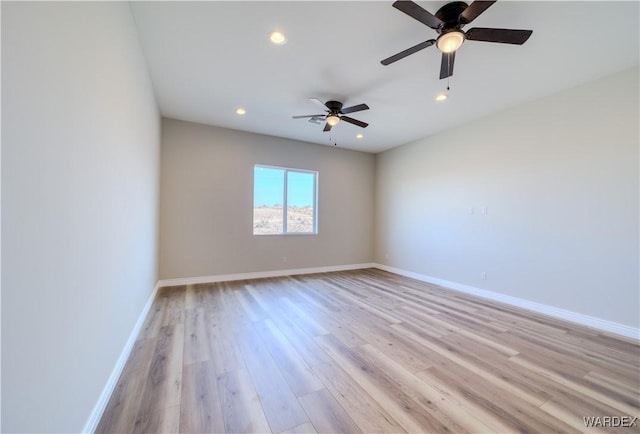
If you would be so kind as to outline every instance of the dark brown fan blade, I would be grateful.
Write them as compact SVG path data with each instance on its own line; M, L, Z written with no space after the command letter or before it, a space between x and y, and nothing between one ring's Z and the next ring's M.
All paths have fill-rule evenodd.
M433 29L437 29L444 26L444 22L427 11L420 6L415 3L411 1L401 0L394 2L392 6L408 15Z
M363 122L352 118L347 116L342 116L341 119L343 121L356 125L360 127L365 128L368 126L368 123Z
M294 116L292 117L293 119L306 118L320 117L324 117L326 115L322 114L317 114L313 115L306 115Z
M467 7L460 15L460 22L463 24L467 24L471 22L481 14L488 8L496 1L482 1L476 0Z
M453 75L453 71L455 56L455 52L450 53L443 53L442 56L440 75L440 79L446 78Z
M358 105L352 106L345 108L341 109L341 113L344 114L356 112L366 110L370 109L369 108L367 104L360 104Z
M323 131L324 132L330 131L332 127L329 123L326 123L324 128Z
M466 39L470 40L521 45L525 43L532 34L532 30L493 29L495 28L472 28L466 32Z
M382 65L388 65L404 58L412 54L428 47L434 44L437 40L432 39L423 42L405 50L394 55L388 58L381 61Z

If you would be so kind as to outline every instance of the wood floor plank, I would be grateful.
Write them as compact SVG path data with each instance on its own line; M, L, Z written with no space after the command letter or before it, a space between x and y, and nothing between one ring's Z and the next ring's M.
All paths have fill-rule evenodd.
M184 366L182 383L180 414L180 433L201 433L224 432L225 428L224 422L213 362L205 361Z
M131 371L136 371L143 372L145 376L149 369L156 346L157 340L155 339L146 339L142 340L138 339L134 344L128 359L123 369L123 375Z
M219 392L224 422L225 432L230 433L267 433L272 432L270 428L261 405L260 400L249 375L245 369L228 372L217 377L217 387Z
M95 432L99 434L104 433L125 433L132 432L136 419L146 379L146 373L130 369L123 372L113 392Z
M317 434L318 432L315 428L313 424L310 422L303 424L282 432L279 434Z
M620 432L620 428L612 427L588 427L585 422L585 418L592 416L615 415L619 415L617 411L605 410L608 413L602 413L603 409L600 407L586 404L582 401L573 399L571 402L556 400L550 400L543 404L540 409L555 418L565 423L573 428L578 432L591 433L614 432Z
M208 291L207 286L200 284L194 285L186 285L185 304L185 309L202 308L207 305L207 299L206 295Z
M359 346L366 343L355 331L341 321L336 311L332 311L325 306L318 304L308 302L302 294L298 294L295 297L291 295L287 297L287 303L291 303L287 309L287 315L292 311L288 308L295 308L296 312L303 312L307 322L311 322L316 325L313 329L308 329L310 337L331 333L347 345L353 347Z
M469 317L478 312L479 310L477 306L467 304L458 300L451 298L447 298L431 294L431 293L415 289L409 289L403 293L404 299L416 305L426 307L441 313L463 314Z
M324 363L331 360L329 356L310 336L284 315L277 314L271 316L270 320L294 347L296 350L309 366L313 366L319 363Z
M618 381L610 376L596 372L589 372L584 377L584 379L592 384L606 389L610 393L615 393L622 396L622 399L627 399L630 404L640 408L640 373L636 378L624 383Z
M407 304L403 304L398 307L398 311L406 314L402 316L403 322L405 322L411 318L415 318L416 316L424 320L429 320L436 317L442 312L420 305ZM447 324L444 330L456 330L460 327L452 326Z
M360 270L168 287L159 290L99 424L96 432L274 432L278 433L337 432L609 432L609 427L586 428L583 416L640 416L640 343L554 318L375 269ZM637 427L623 432L639 432Z
M272 307L272 301L269 296L265 294L264 284L258 283L256 280L252 283L248 283L245 287L248 293L253 299L261 308L265 312L270 312Z
M360 320L352 320L348 319L355 312L351 310L345 311L347 319L345 320L346 325L365 341L362 345L372 344L395 359L409 367L412 372L418 372L431 366L428 357L429 350L426 350L416 345L395 329L388 326L381 326L367 320L367 315L360 315Z
M443 397L447 397L452 403L456 404L475 421L477 421L490 428L489 432L507 433L516 431L516 429L501 418L489 411L464 391L460 389L463 385L461 380L452 385L447 383L441 378L433 374L436 368L427 368L429 369L417 373L416 376L426 382L432 387L439 391Z
M240 287L239 282L218 282L215 287L217 296L216 301L221 304L222 307L221 312L225 325L233 329L237 327L243 327L246 325L251 323L251 321L247 314L239 303L234 294Z
M313 304L318 308L322 308L331 311L339 311L342 304L340 299L336 298L336 291L325 279L306 276L302 279L298 278L301 276L291 276L292 284L296 286L295 294L302 297L308 302Z
M271 320L267 320L256 323L255 327L275 362L276 362L287 382L296 396L304 395L324 388L323 384L316 376L305 361L282 333L273 323Z
M323 389L301 396L299 399L303 407L317 431L321 433L354 433L359 432L359 428L345 410L335 399L327 389Z
M462 408L456 402L445 395L402 365L372 345L368 344L362 347L364 357L379 368L397 385L423 407L430 416L438 420L441 424L454 432L487 432L491 429L479 420L474 418Z
M331 335L323 335L315 338L326 350L340 367L346 372L371 396L408 432L440 432L447 431L446 427L432 417L398 385L393 383L381 370L363 358L352 349L344 345L337 339Z
M406 333L414 338L418 342L435 352L449 359L458 365L466 368L481 377L498 384L505 390L511 392L516 396L534 405L541 405L544 401L534 395L530 394L525 390L504 380L499 376L478 365L466 360L464 357L456 353L454 349L433 341L429 341L412 332L407 329L404 329ZM400 329L403 325L401 324L392 326Z
M183 363L187 365L198 362L207 361L211 359L210 350L210 346L206 322L206 310L200 307L185 310L185 329Z
M479 376L492 384L490 380L491 376L500 378L500 382L504 381L511 384L516 392L531 395L531 399L540 402L544 402L551 398L557 386L557 384L534 372L509 362L508 358L502 358L496 357L495 352L487 356L487 352L493 351L489 348L480 353L475 352L473 347L469 348L459 347L454 344L448 348L455 348L456 353L459 354L464 362L481 369L490 374L488 377ZM446 371L450 370L451 366L455 367L459 365L450 359L438 355L433 357L434 365Z
M527 351L527 357L534 361L538 361L543 364L550 364L557 373L568 374L576 376L583 376L594 369L594 364L587 358L584 350L580 353L582 357L578 358L571 355L571 350L568 346L560 344L563 340L558 341L557 338L549 337L545 340L541 340L536 337L529 336L526 338L516 336L511 333L506 333L501 336L502 341L508 342L512 347L516 347L521 351ZM611 364L606 364L611 368Z
M454 332L460 329L459 327L448 324L438 319L437 316L432 314L423 312L422 309L413 306L405 305L407 306L402 306L397 309L398 315L402 320L401 324L407 328L411 328L414 332L431 337L441 337Z
M246 291L234 291L234 295L236 299L251 322L259 321L264 319L268 316L257 301Z
M246 368L232 328L225 322L224 318L220 318L213 312L208 312L205 319L211 357L216 375L224 374L224 373L238 370Z
M147 413L143 415L139 415L134 424L133 433L163 433L168 434L179 433L180 405L174 406L158 410L151 413Z
M238 332L238 341L247 369L251 376L254 386L260 397L261 404L272 431L279 432L305 423L309 421L307 416L285 378L270 354L260 336L251 325Z
M367 433L401 433L405 431L381 405L348 374L334 362L325 363L316 365L312 368L322 381L326 387L354 420L362 432Z
M138 419L146 421L151 414L173 406L179 406L181 392L183 360L184 324L175 324L162 327L147 377L141 402L138 412Z
M303 329L309 333L311 337L325 335L330 333L324 326L314 319L313 310L306 310L299 304L294 303L289 297L282 297L282 301L291 319Z
M155 339L158 335L162 324L164 312L164 306L166 303L166 298L157 297L154 302L146 317L140 332L137 338L139 340Z
M480 344L499 352L504 355L510 357L519 354L518 350L511 348L496 341L495 334L491 334L490 338L484 337L475 332L469 331L471 330L460 328L462 329L457 330L457 333L479 343Z
M161 325L164 326L178 324L182 324L184 321L184 314L186 299L186 286L184 285L171 287L161 288L159 291L159 297L165 299L164 308L163 306L164 313L162 317Z
M449 364L446 369L439 367L431 368L417 375L429 383L439 382L449 388L457 391L468 401L474 404L492 417L489 426L495 426L493 421L499 420L501 424L508 426L507 432L572 432L571 427L557 421L549 422L544 412L535 405L524 401L483 379L477 377L471 372L454 364Z
M610 407L614 408L627 415L634 415L638 412L638 408L627 403L616 399L590 388L585 385L564 377L551 369L532 362L528 360L522 355L518 355L510 358L509 360L551 379L561 385L591 397Z
M307 292L309 297L320 299L318 302L325 306L330 312L339 312L347 307L351 308L355 307L360 308L368 312L374 319L378 319L385 323L397 323L401 322L386 306L379 303L379 298L374 298L376 302L372 302L372 297L369 295L364 295L357 292L342 284L338 284L325 276L318 279L323 284L320 286L309 286L315 290Z

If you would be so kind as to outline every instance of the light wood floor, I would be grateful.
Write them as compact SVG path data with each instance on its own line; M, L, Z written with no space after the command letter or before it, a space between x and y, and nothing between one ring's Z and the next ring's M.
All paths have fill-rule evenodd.
M377 270L357 271L165 288L160 291L100 423L97 432L368 432L605 432L617 429L585 427L583 417L640 416L640 348L636 343L567 323ZM617 428L618 432L639 432L640 420L632 428Z

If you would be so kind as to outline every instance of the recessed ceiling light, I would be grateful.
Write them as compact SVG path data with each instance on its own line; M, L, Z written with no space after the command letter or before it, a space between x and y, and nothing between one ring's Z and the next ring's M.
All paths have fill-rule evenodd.
M441 93L436 96L435 101L440 102L445 101L448 97L446 93Z
M362 139L364 137L363 134L360 133L356 135L357 140L358 139Z
M271 42L277 45L284 45L287 41L287 40L284 34L278 31L275 31L270 34L270 38Z
M246 110L242 108L238 108L236 111L236 114L240 115L244 115L246 112Z

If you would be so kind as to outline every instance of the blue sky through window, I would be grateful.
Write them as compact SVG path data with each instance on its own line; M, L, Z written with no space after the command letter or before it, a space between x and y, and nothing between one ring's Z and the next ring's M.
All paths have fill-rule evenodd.
M254 167L254 207L266 206L283 205L284 170L279 169L274 169L262 167Z
M287 196L287 202L288 206L304 207L308 206L312 206L314 193L314 173L294 172L289 171L287 174L288 175Z
M262 167L256 166L254 169L254 207L267 206L282 205L284 197L284 180L285 170L281 169ZM288 171L287 200L288 206L295 206L299 207L312 206L314 197L314 173Z

